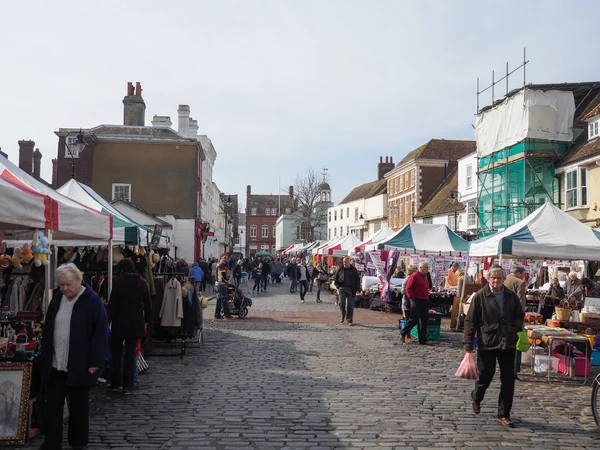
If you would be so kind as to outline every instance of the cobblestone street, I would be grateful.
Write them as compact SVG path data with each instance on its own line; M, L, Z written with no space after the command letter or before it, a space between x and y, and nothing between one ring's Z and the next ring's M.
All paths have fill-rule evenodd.
M149 371L141 376L141 386L131 397L110 394L100 387L94 391L91 417L90 448L188 449L373 448L468 448L505 449L600 448L590 408L591 386L552 384L525 374L517 383L513 415L517 428L506 430L493 419L499 384L495 379L482 406L482 413L476 417L469 407L469 394L473 383L455 378L454 374L462 357L460 334L443 331L441 344L427 347L399 343L396 315L356 309L354 328L339 324L333 295L325 292L323 304L316 304L314 295L307 295L307 303L301 304L297 295L288 294L288 282L270 286L267 292L256 297L247 320L213 321L214 301L205 314L205 344L190 347L185 357L148 356ZM155 353L177 353L177 348L157 348Z

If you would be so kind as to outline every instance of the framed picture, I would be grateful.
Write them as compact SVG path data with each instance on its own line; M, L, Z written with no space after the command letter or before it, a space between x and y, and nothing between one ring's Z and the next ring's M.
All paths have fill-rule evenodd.
M25 363L0 363L0 445L8 443L19 444L23 444L26 438L27 432L29 408L29 400L31 380L31 364Z

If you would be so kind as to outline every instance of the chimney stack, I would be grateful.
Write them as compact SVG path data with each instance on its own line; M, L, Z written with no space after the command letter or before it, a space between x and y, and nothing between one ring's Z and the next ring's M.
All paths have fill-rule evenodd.
M189 105L179 105L178 110L178 133L186 137L187 137L189 133L190 115L190 109Z
M58 160L56 159L52 159L52 186L55 190L56 189L58 188L57 183L58 185Z
M30 175L32 175L33 171L33 154L34 150L35 142L30 140L18 140L19 148L19 167L24 171Z
M151 122L154 128L170 128L172 124L171 120L169 116L162 116L154 115L152 120Z
M34 153L33 154L33 175L36 179L40 180L40 168L41 164L42 154L39 150L40 149L35 149Z
M126 126L145 126L145 114L146 106L142 96L142 88L140 82L136 82L135 89L131 82L128 82L127 87L127 95L123 98L124 110L124 117L123 124Z
M193 119L190 116L189 123L189 130L188 137L192 138L196 138L197 136L199 127L198 126L198 121Z
M250 196L251 194L251 185L247 185L247 196Z
M383 179L385 175L385 174L394 169L395 166L393 162L393 157L389 156L391 157L386 156L385 158L385 162L383 162L383 157L380 157L380 161L377 168L378 172L378 181Z
M293 186L289 186L289 195L293 200L294 194L294 188Z

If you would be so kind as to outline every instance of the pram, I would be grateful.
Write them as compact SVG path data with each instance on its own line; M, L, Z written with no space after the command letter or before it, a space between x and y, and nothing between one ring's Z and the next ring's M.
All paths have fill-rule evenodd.
M231 284L227 283L226 285L227 289L229 310L232 315L237 315L241 319L245 318L248 314L248 308L252 306L252 299L244 295L242 291L238 288Z

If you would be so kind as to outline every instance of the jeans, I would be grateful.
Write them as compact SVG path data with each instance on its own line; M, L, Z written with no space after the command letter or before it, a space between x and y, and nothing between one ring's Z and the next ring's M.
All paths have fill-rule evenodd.
M266 288L268 283L268 279L269 275L263 275L261 281L263 287L263 291L266 291Z
M484 399L485 393L491 382L495 374L496 368L496 359L500 368L500 372L501 386L498 401L498 417L505 417L510 418L510 412L512 408L515 381L514 375L515 349L497 350L486 350L478 349L477 354L477 363L479 379L476 383L471 395L473 400L480 402Z
M50 378L47 388L46 423L45 439L41 449L46 450L60 450L62 447L65 398L69 397L69 413L68 442L73 447L84 446L88 445L89 427L89 387L73 387L67 386L68 373L53 369Z
M125 338L112 335L111 338L112 370L111 377L111 385L117 387L122 386L124 390L133 390L133 383L135 360L135 355L138 338Z
M430 299L410 299L410 318L401 332L402 336L407 337L414 326L418 325L418 329L419 343L424 345L427 341L427 333L428 313L430 306Z
M202 292L202 281L197 281L193 284L195 284L196 291L198 294Z
M299 287L300 299L303 300L304 300L305 296L308 291L309 287L309 282L306 280L300 280L299 283Z
M294 293L296 290L298 286L298 281L294 278L292 278L291 281L290 289L290 293Z
M254 293L255 289L257 293L260 293L261 283L260 285L260 280L259 278L255 278L254 281L254 285L252 290Z
M342 321L346 319L348 323L352 323L353 321L354 301L355 293L352 288L348 287L339 287L338 290L340 306Z
M216 318L220 318L222 312L225 317L231 318L228 302L228 297L226 285L222 283L220 283L215 286L217 293L217 302L214 317Z
M133 385L134 387L138 387L139 385L139 371L138 364L139 356L135 356L134 365L133 381Z
M317 278L314 282L318 285L317 286L316 300L319 301L321 300L320 296L322 288L324 281L322 281L318 279Z

